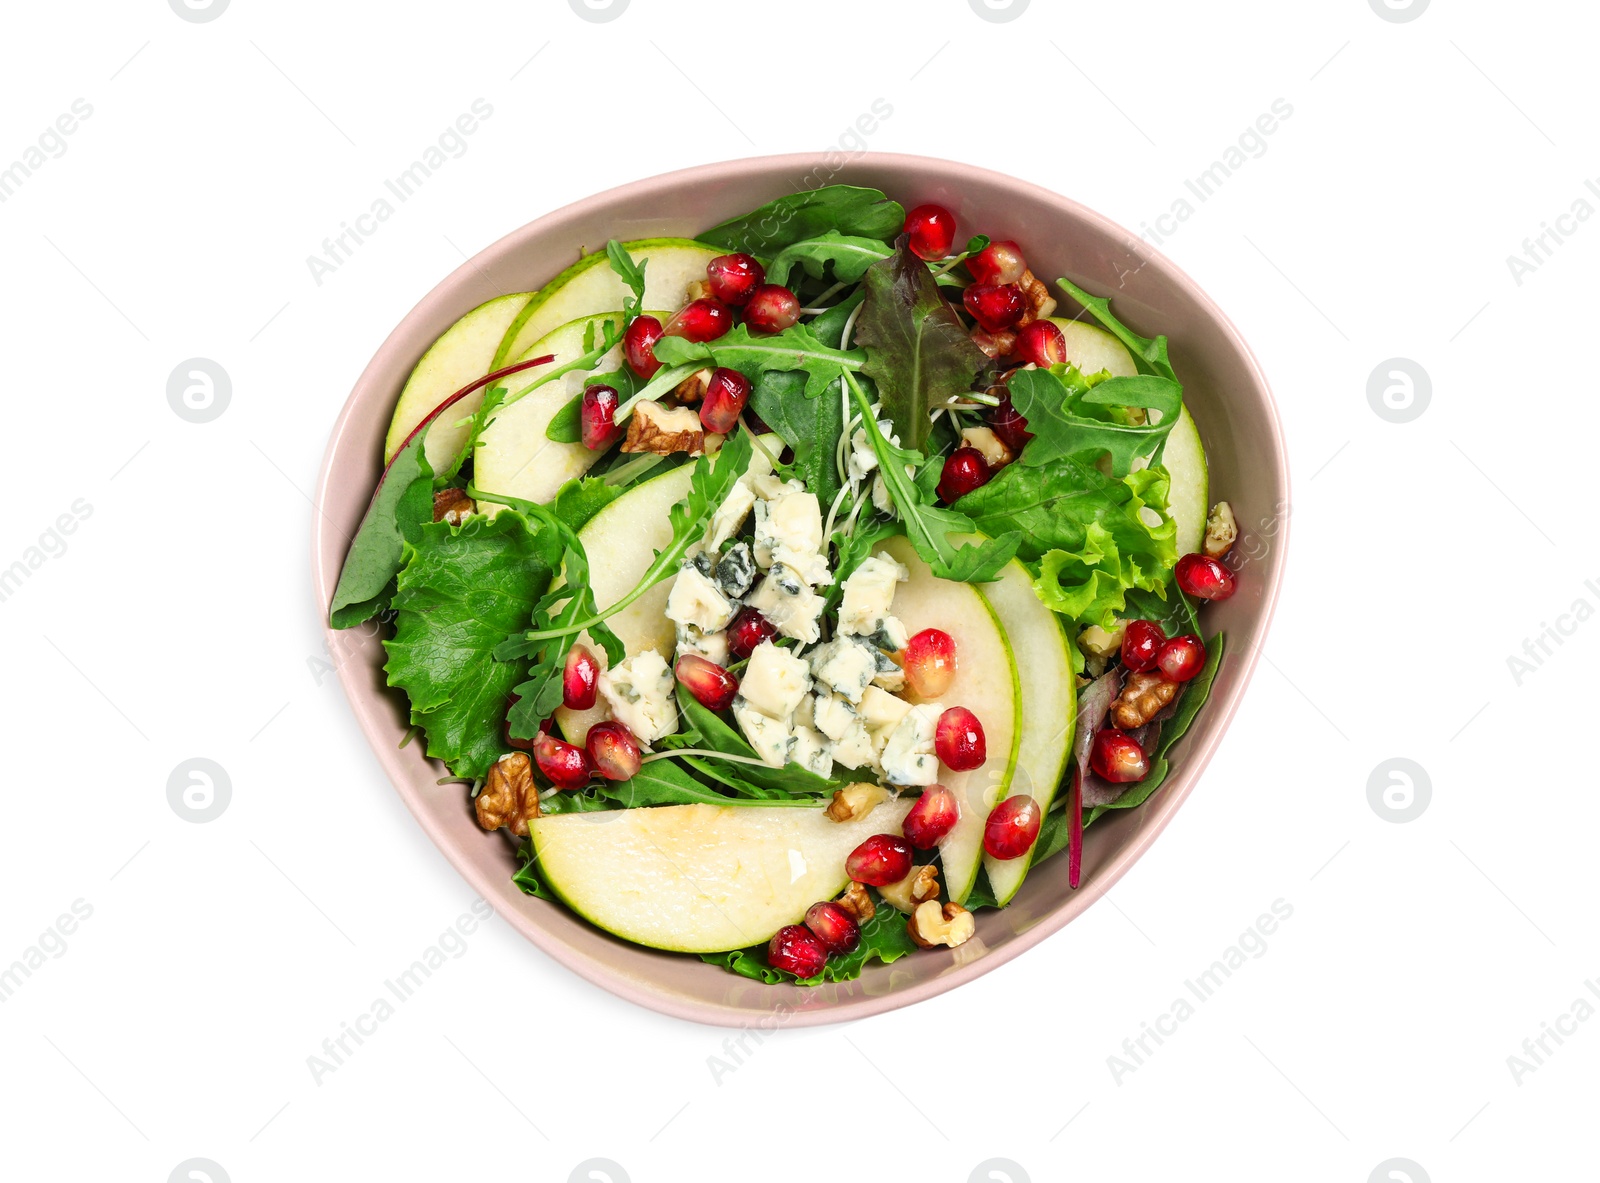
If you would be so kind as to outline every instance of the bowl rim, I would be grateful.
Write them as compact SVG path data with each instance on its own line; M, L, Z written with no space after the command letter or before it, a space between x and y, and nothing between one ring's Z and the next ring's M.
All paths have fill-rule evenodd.
M1082 886L1043 912L1037 922L975 960L912 984L875 995L860 994L808 1008L791 1008L782 1025L799 1027L844 1022L883 1013L935 997L997 969L1065 927L1110 890L1147 851L1194 789L1228 730L1256 671L1281 595L1291 533L1293 492L1282 423L1274 394L1256 356L1230 318L1190 276L1146 240L1093 209L1041 185L991 169L924 155L869 151L848 155L840 183L853 183L849 174L878 168L919 170L956 183L969 177L1029 195L1109 235L1134 242L1163 278L1217 326L1237 353L1259 392L1272 454L1256 460L1270 466L1286 502L1265 570L1258 641L1245 652L1228 652L1238 662L1235 687L1224 702L1208 704L1205 722L1183 763L1155 800L1139 807L1149 821ZM422 297L382 342L355 381L332 427L311 500L311 591L324 638L333 652L344 633L331 627L327 611L343 560L324 561L331 521L325 510L337 462L357 424L357 404L363 391L394 364L390 354L451 299L451 292L469 278L493 271L496 262L516 254L521 242L567 220L592 203L637 200L708 178L735 179L772 174L803 176L816 168L823 153L792 153L749 157L687 167L628 182L566 204L507 233L455 268ZM439 853L511 927L558 964L618 997L671 1017L716 1026L739 1027L774 1008L754 1008L667 993L551 936L537 919L499 904L503 884L486 869L454 854L429 810L429 801L411 787L402 769L415 755L377 742L364 721L370 689L357 679L358 660L344 660L335 669L362 732L396 792ZM707 973L727 972L707 964Z

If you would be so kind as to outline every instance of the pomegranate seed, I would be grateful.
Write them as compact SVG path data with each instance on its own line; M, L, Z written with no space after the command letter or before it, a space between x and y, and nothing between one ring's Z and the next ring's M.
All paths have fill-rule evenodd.
M1006 330L1017 324L1026 310L1026 300L1018 285L972 284L963 292L963 303L970 314L991 334Z
M1019 246L1013 240L994 242L967 260L967 268L979 284L1013 284L1018 282L1027 268L1026 262Z
M1203 600L1220 601L1229 598L1235 591L1234 577L1225 565L1215 559L1200 553L1192 553L1179 558L1175 571L1177 583L1185 593Z
M823 901L812 905L807 911L804 924L831 953L846 954L858 947L860 937L859 927L854 918L836 903Z
M558 789L581 789L587 784L591 773L588 758L584 750L545 733L535 742L534 753L536 764L543 775Z
M678 658L675 668L676 677L697 701L710 710L724 710L731 706L739 687L739 679L720 666L696 654L684 654Z
M828 958L828 951L822 942L805 926L796 924L783 927L772 937L768 947L768 961L773 967L790 973L800 978L811 978L821 972Z
M586 741L587 754L595 769L601 776L610 781L626 781L637 775L642 765L639 744L628 727L617 721L603 721L590 728Z
M595 705L600 669L597 661L588 648L580 644L574 644L567 655L564 672L563 687L563 705L570 710L588 710Z
M1121 647L1121 657L1124 668L1131 672L1146 672L1155 667L1157 654L1167 639L1160 625L1151 621L1139 619L1127 622Z
M707 431L725 435L732 431L747 403L751 392L751 382L737 370L719 367L713 373L699 408L700 419Z
M1129 783L1143 780L1148 773L1148 762L1144 751L1130 735L1115 728L1107 727L1094 736L1090 754L1090 764L1095 773L1111 783Z
M898 882L910 873L912 865L911 846L901 837L888 834L877 834L866 839L846 859L846 870L851 879L871 886L880 887Z
M954 794L942 785L935 784L925 788L907 815L903 825L903 835L918 850L932 849L953 827L959 818L959 808Z
M585 447L591 450L600 450L610 445L621 432L615 421L615 414L620 402L618 393L613 387L603 385L585 387L580 403L581 438Z
M1156 665L1163 679L1174 682L1185 682L1196 676L1204 665L1206 658L1205 648L1199 638L1191 633L1169 639L1160 649L1156 658Z
M726 304L736 306L743 305L764 281L766 272L760 262L748 254L736 253L716 257L709 262L706 269L709 285L714 296Z
M945 504L952 504L963 496L988 483L993 474L981 452L972 447L961 447L954 450L944 463L937 489L938 496Z
M935 749L940 760L953 771L969 771L982 765L986 758L986 737L981 723L973 712L963 707L951 707L942 713L936 726Z
M775 333L791 327L799 320L800 306L798 299L788 288L777 285L766 284L757 288L750 297L744 309L744 321L752 330L767 333Z
M924 699L935 699L948 690L957 671L957 657L954 639L944 630L929 628L919 632L908 640L904 661L904 673L913 694Z
M1008 860L1020 857L1032 849L1041 827L1042 817L1037 801L1030 795L1018 795L1009 797L997 804L986 821L983 842L985 852L996 859Z
M909 239L910 250L925 261L939 259L948 255L956 235L956 219L945 207L934 204L925 204L914 208L907 214L903 228Z
M1022 363L1048 367L1067 362L1065 340L1060 328L1049 320L1035 320L1018 331L1016 344L1012 356Z
M641 314L630 323L624 334L623 342L624 354L627 364L638 376L647 380L653 377L662 364L653 355L654 344L664 335L663 325L656 317Z
M1020 452L1034 436L1027 429L1027 419L1017 411L1012 403L1009 393L1005 393L999 405L990 410L986 418L991 429L1014 452Z
M681 337L695 343L706 342L720 337L731 329L733 321L732 313L727 305L714 298L706 297L691 302L673 316L663 331L663 335Z
M740 610L728 627L727 634L730 655L737 660L746 660L761 643L776 636L776 627L755 608L745 607Z

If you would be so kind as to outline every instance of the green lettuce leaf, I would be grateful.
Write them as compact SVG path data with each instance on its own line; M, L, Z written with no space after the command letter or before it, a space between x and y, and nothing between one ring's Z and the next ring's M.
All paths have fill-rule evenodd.
M877 189L840 185L830 185L785 196L746 214L733 218L700 235L698 240L711 245L767 258L788 245L830 232L887 241L902 230L905 216L904 208Z
M837 282L852 283L859 281L872 264L888 257L893 252L884 240L839 234L835 231L828 231L822 235L786 246L773 260L767 269L767 282L789 287L789 275L798 265L813 279L822 280L830 271Z

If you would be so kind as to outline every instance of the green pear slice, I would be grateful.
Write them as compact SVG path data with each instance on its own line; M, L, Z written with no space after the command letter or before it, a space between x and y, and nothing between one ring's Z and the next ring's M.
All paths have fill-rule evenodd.
M1006 634L989 603L974 585L937 578L904 538L893 538L881 547L909 569L910 581L899 584L890 609L912 635L930 627L943 630L955 640L958 670L947 691L937 698L945 707L964 706L975 714L985 730L987 761L971 771L957 772L941 767L941 782L957 798L959 820L939 845L947 898L963 903L973 887L982 855L982 835L989 812L1010 791L1017 762L1022 712L1017 669Z
M812 903L835 898L846 884L845 858L867 837L879 832L898 833L911 801L888 800L860 819L840 824L829 819L821 807L679 805L543 817L530 822L530 831L540 876L571 909L606 931L642 946L691 953L711 953L766 943L779 928L799 921Z
M1022 716L1016 768L1009 793L1030 795L1038 802L1041 816L1048 810L1062 782L1070 754L1076 716L1076 686L1069 643L1059 616L1041 603L1027 569L1015 559L1002 570L997 581L981 585L981 591L1004 628L1017 669ZM997 904L1005 905L1021 886L1031 863L1031 853L1015 859L1000 860L985 854L984 864Z

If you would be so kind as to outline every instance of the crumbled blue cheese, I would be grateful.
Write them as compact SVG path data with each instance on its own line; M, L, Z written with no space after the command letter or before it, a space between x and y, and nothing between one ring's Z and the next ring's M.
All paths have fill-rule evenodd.
M847 472L852 482L858 482L878 468L878 461L864 427L856 430L851 438L851 447L847 462ZM880 432L885 430L886 424L880 421L879 426Z
M753 482L772 473L771 461L763 450L757 448L752 454L748 469L736 482L714 514L705 539L707 550L716 551L730 538L739 532L757 499Z
M911 707L909 703L875 686L869 686L863 693L858 712L880 750L888 735L910 711Z
M788 566L810 585L815 586L830 585L833 581L833 577L825 555L817 551L803 552L779 545L772 552L773 563Z
M652 648L635 655L599 675L598 691L611 710L612 717L626 726L642 744L648 744L674 732L677 727L677 713L674 696L674 675L665 660Z
M814 643L820 638L819 620L824 604L823 598L815 594L803 578L787 565L775 564L747 600L748 605L758 609L782 635L796 639L806 644Z
M904 689L905 679L903 668L899 665L882 649L873 649L876 661L875 674L872 679L873 684L891 692L898 692Z
M890 653L897 653L905 649L909 640L909 633L905 626L896 616L885 616L880 627L868 639L880 649Z
M937 782L939 762L934 747L937 722L944 709L940 703L913 705L888 735L881 758L885 776L892 784L925 786Z
M676 624L695 627L706 634L724 629L733 618L736 608L700 566L700 560L706 560L706 566L710 566L709 556L702 554L682 568L675 580L667 601L666 616Z
M843 698L824 688L819 688L814 696L808 700L812 717L810 724L831 740L838 740L860 721L855 708ZM795 717L799 720L799 711Z
M850 770L856 770L865 767L877 767L877 753L864 722L858 718L842 735L833 740L832 757L835 762Z
M773 767L783 767L788 761L794 742L794 735L788 722L771 717L756 708L742 696L735 699L731 710L745 738L763 762Z
M784 492L775 499L758 503L755 511L754 552L758 564L765 566L784 560L780 550L797 555L817 554L822 548L822 520L819 501L815 494L792 490Z
M677 625L676 651L678 655L691 654L699 656L723 667L728 664L729 654L727 635L725 631L706 633L692 625Z
M833 761L831 746L821 734L809 727L796 727L793 732L794 741L790 751L790 760L823 777L831 777Z
M784 480L771 474L769 465L766 473L752 478L752 487L761 500L774 501L790 493L803 492L805 488L804 483L796 479Z
M907 581L910 577L907 568L883 552L868 558L845 580L838 621L839 634L869 637L885 627L898 583Z
M795 710L791 719L792 726L796 728L805 727L816 729L816 696L807 693ZM825 690L818 693L826 694Z
M850 636L838 636L823 645L810 654L811 671L815 681L826 685L853 704L859 702L863 692L877 674L877 661L874 650L868 645Z
M747 594L753 585L757 570L750 546L742 541L732 547L715 562L714 579L721 593L731 599L736 599Z
M812 681L807 663L789 650L778 646L769 640L761 643L752 653L740 685L741 694L752 707L775 719L788 720L811 688Z

